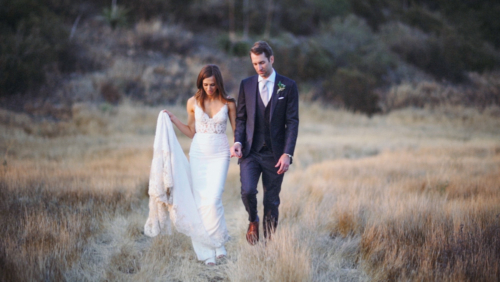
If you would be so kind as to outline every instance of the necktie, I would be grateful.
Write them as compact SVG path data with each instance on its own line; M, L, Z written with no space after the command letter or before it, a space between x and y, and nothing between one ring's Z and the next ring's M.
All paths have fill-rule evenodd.
M263 85L260 95L261 93L261 98L265 106L267 106L269 98L267 97L269 97L267 85L267 80L264 80L262 81Z

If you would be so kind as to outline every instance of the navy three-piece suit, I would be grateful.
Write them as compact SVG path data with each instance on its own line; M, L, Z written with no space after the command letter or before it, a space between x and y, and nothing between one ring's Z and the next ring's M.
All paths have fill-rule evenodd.
M238 99L235 136L235 142L242 143L242 156L239 161L240 166L241 194L242 200L249 215L249 222L259 221L257 210L257 186L261 173L264 192L264 236L270 230L277 227L279 214L278 208L280 203L279 195L284 174L277 175L279 167L275 167L280 157L285 153L293 156L296 143L299 122L298 93L296 83L292 80L276 73L273 92L266 108L260 96L257 75L245 79L241 82ZM278 91L280 87L277 85L282 85L282 90Z

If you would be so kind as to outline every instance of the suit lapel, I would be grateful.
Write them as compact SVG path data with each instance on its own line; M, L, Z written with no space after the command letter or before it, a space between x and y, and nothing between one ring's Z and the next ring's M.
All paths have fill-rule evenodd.
M247 109L247 118L248 120L252 120L252 126L254 125L255 118L257 107L256 105L258 92L257 93L258 80L258 76L253 76L252 79L251 83L247 83L245 87L245 95L246 93L245 101ZM253 132L253 128L252 127L252 132Z
M278 100L278 95L277 91L278 87L278 83L281 81L281 77L277 72L276 74L273 91L271 98L271 103L270 116L269 118L271 123L273 115L273 114L277 104Z

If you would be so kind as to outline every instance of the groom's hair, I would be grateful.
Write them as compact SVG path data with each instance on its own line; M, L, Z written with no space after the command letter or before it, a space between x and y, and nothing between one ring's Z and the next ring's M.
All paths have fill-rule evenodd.
M273 56L273 52L272 49L267 42L263 41L258 41L256 42L255 42L250 51L252 53L256 55L259 55L263 53L265 54L266 58L268 58L269 61L271 56Z

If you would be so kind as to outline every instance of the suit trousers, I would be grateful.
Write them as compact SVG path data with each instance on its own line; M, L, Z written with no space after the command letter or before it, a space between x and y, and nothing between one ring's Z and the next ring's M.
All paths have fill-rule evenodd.
M264 193L263 199L264 211L264 236L266 236L267 231L276 229L278 223L280 199L279 196L284 175L276 174L279 168L275 167L276 163L273 153L268 147L264 147L258 152L252 150L247 157L240 160L241 197L244 205L248 213L250 222L254 222L259 221L257 206L257 187L259 180L261 174Z

